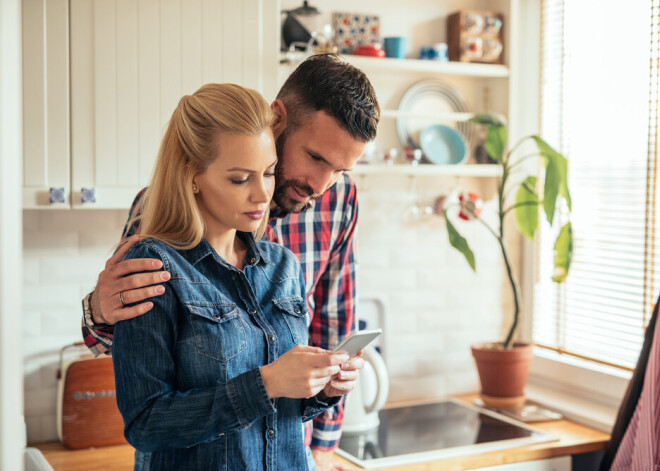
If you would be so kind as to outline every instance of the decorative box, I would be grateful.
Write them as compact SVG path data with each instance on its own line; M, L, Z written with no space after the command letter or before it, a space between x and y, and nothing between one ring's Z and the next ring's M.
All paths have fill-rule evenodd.
M503 22L502 15L495 12L475 10L462 10L448 16L447 21L448 43L448 55L450 61L494 63L499 64L503 63Z
M335 34L335 43L338 48L338 52L342 54L351 54L353 50L362 45L366 45L376 43L380 43L380 23L378 15L355 13L333 12L332 16L333 20L333 27Z

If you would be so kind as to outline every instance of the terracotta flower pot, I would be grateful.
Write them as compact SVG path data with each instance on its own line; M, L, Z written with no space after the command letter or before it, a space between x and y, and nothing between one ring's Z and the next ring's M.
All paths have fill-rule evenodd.
M532 345L528 343L516 342L512 348L504 349L501 341L496 343L487 343L472 345L471 350L477 366L482 389L481 393L482 399L487 406L498 408L515 408L521 406L525 400L525 390L530 366L533 356Z

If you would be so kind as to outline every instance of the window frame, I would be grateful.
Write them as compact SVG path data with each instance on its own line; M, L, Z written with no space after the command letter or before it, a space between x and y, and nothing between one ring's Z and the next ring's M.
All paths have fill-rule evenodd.
M530 399L539 401L562 412L565 416L609 432L614 423L619 406L627 388L632 373L591 363L578 359L536 348L528 382L527 394ZM518 21L519 25L511 25L519 31L518 41L513 41L509 49L512 83L510 88L531 99L523 100L518 97L510 97L510 114L517 119L510 119L509 140L537 132L540 128L541 16L542 0L534 0L527 2L512 0L512 21ZM536 274L536 242L521 238L521 254L520 281L523 295L521 327L520 333L523 340L531 341L534 285ZM524 46L516 43L525 42Z

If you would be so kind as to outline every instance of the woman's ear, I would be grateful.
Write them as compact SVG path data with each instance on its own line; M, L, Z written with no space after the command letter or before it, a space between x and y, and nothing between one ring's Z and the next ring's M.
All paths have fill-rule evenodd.
M272 127L274 138L277 139L282 133L286 127L287 123L287 112L286 108L284 104L281 100L277 99L271 103L271 108L275 116Z
M192 189L194 194L200 193L199 192L199 188L196 182L196 180L197 179L193 178L192 183Z

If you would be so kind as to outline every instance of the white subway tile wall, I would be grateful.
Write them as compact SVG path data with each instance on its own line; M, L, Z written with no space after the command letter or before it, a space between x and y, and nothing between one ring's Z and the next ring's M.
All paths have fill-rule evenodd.
M385 356L391 377L390 400L400 400L474 391L478 389L478 381L469 348L471 343L500 338L502 318L502 263L495 240L479 223L462 223L459 228L474 248L478 272L474 274L461 255L449 246L443 219L436 215L420 221L410 219L411 185L415 186L421 204L431 204L435 197L457 187L460 182L452 181L443 182L434 177L420 177L412 181L404 177L356 177L360 198L358 241L358 292L373 294L382 300L386 310ZM79 211L24 211L24 329L25 409L28 443L57 440L56 421L57 372L60 348L80 340L81 298L92 289L119 236L128 212L107 210Z
M108 210L86 211L58 210L54 211L38 210L25 210L23 214L24 309L23 313L25 413L28 443L34 443L57 440L56 418L57 383L56 375L59 364L59 354L62 347L82 340L80 326L82 297L94 287L98 275L119 238L128 211Z

